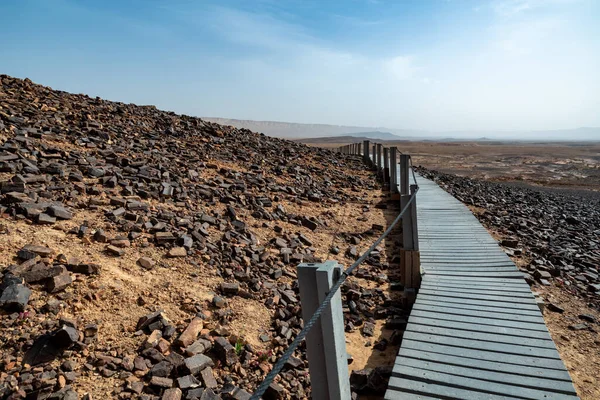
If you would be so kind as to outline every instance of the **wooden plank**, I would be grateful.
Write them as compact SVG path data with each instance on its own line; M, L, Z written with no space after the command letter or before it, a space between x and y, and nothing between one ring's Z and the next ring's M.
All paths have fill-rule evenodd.
M496 261L492 260L486 261L465 261L457 259L458 260L444 260L439 258L437 259L430 259L422 260L422 264L426 264L433 268L438 267L463 268L463 269L470 268L479 268L483 267L488 268L506 268L512 271L519 271L515 265L512 261L508 260L502 260Z
M551 349L528 346L516 345L488 342L484 342L476 340L428 334L419 333L412 331L406 331L404 334L404 339L414 340L422 342L433 343L438 343L459 348L469 349L482 351L493 352L500 354L515 355L524 355L542 359L558 360L562 363L555 347Z
M435 235L423 234L420 238L424 240L434 240L442 243L438 244L464 243L465 240L469 240L472 245L478 244L479 245L489 245L489 247L494 247L498 248L498 244L493 240L484 239L473 236L458 236L453 234L443 235L439 234Z
M460 357L470 358L476 360L480 360L497 362L522 366L526 366L551 369L556 370L566 370L560 358L543 358L522 354L512 354L454 346L446 343L438 343L426 341L413 340L412 336L403 338L402 347L419 351L424 351Z
M523 273L517 272L491 272L487 273L483 272L465 272L461 271L457 272L443 271L425 271L431 275L446 276L451 276L478 277L485 276L483 277L504 278L523 279Z
M437 315L434 311L417 309L410 313L410 318L415 317L428 318L443 321L461 322L465 324L478 324L482 325L520 329L525 329L531 331L547 332L546 326L537 322L531 322L509 321L498 319L474 317L466 315L441 314Z
M461 261L467 264L472 264L488 260L495 262L505 261L511 262L514 266L514 262L510 258L502 256L495 257L489 255L490 250L481 251L473 249L467 252L461 252L456 249L450 249L432 255L426 247L422 247L421 251L424 258L429 261L447 261L452 262ZM454 257L450 257L444 252L449 252L454 254Z
M438 363L461 366L466 367L490 371L494 371L521 376L554 381L563 384L568 383L565 387L572 386L571 379L568 373L565 369L559 370L556 369L542 368L526 365L521 365L510 363L484 360L438 353L421 350L414 350L403 346L400 350L395 362L398 363L407 358L430 361Z
M434 281L439 282L458 282L472 285L483 284L504 284L521 285L525 282L522 280L516 280L509 278L496 278L492 279L483 277L469 277L463 278L441 277L430 277L430 279L426 276L422 279L429 279L430 282Z
M448 284L452 283L453 284L457 283L467 285L474 287L481 286L488 286L492 285L505 287L509 286L516 287L529 287L523 279L501 278L473 277L452 277L425 275L423 278L423 282L427 282L433 284L440 284L444 283Z
M497 343L509 344L552 349L556 349L551 339L547 333L542 331L528 331L534 334L529 337L521 333L524 331L517 328L492 326L482 326L476 331L477 326L473 324L458 323L454 323L455 326L443 326L442 324L434 325L433 323L442 321L411 316L410 322L407 327L406 331L410 331L433 335L444 336ZM498 332L491 332L494 330Z
M463 266L448 264L432 264L424 262L421 264L425 270L430 273L440 272L459 273L463 273L482 272L478 275L482 275L486 273L518 273L519 271L513 266L492 266L494 265L486 266ZM522 273L520 277L522 279Z
M498 248L497 246L493 247L489 246L479 246L473 245L473 246L457 244L437 245L420 240L420 251L426 254L430 252L433 254L432 250L436 250L438 253L447 252L452 252L460 255L463 254L487 254L490 252L496 251ZM421 241L423 245L421 247Z
M432 290L462 293L483 294L502 296L512 296L524 298L534 299L534 296L528 288L519 289L515 288L500 288L492 286L483 288L477 287L473 288L468 285L464 285L464 287L456 287L448 285L437 285L425 283L420 287L424 289Z
M474 317L480 319L484 322L488 319L509 322L522 322L540 324L544 324L544 321L541 315L528 315L491 312L456 308L426 304L422 304L418 299L411 310L416 310L434 313L437 319L443 319L455 321L457 316L466 317Z
M402 365L395 365L393 372L393 376L411 378L428 383L435 383L445 385L449 388L453 388L458 387L475 392L484 393L488 395L508 396L525 399L546 400L558 395L556 392L526 388L521 386L517 387L509 384L500 383L487 380L482 380L464 376L457 376L452 374L426 370ZM567 394L560 394L561 399L576 398Z
M449 250L437 252L434 253L425 247L422 251L422 258L426 258L427 260L434 259L439 259L452 260L456 259L466 261L484 261L488 259L495 260L493 259L507 260L511 261L509 257L501 255L495 256L489 254L489 251L474 251L472 250L467 252L459 253L454 250ZM451 256L448 254L452 254Z
M404 377L392 376L388 384L388 391L386 392L385 399L398 400L404 399L405 393L428 396L430 398L450 400L458 399L471 400L504 400L511 399L511 397L475 392L461 388L457 388L433 382L425 382L416 380L411 377ZM399 392L402 394L396 397L391 394L395 392Z
M533 295L529 286L522 283L518 283L514 285L495 285L486 286L478 285L476 286L467 284L453 283L424 282L421 287L426 286L431 289L441 289L464 290L478 292L501 293L514 293L518 295L526 295L533 296Z
M418 297L421 298L435 301L439 305L446 303L470 305L481 305L490 307L494 307L498 309L510 309L534 311L539 313L539 307L533 302L530 304L523 303L505 302L491 301L480 299L471 299L448 296L439 294L435 295L420 292Z
M460 365L440 363L435 361L422 360L404 357L395 365L401 365L424 370L467 377L491 382L509 384L512 386L533 389L543 388L543 392L549 392L553 395L557 393L571 395L576 395L573 385L569 382L541 378L507 373L495 370L485 370L480 368L470 367Z
M502 253L494 254L490 254L490 251L486 251L478 252L472 251L467 253L459 254L453 251L443 252L434 254L426 250L425 250L422 256L429 260L436 260L459 261L474 263L487 260L494 261L506 261L513 262L507 255Z
M426 298L423 296L417 296L417 304L439 306L443 306L449 308L470 310L473 311L478 311L495 312L493 313L512 315L540 316L541 314L539 308L535 309L525 310L518 308L503 308L496 306L491 306L479 304L465 304L461 302L449 303L451 302L441 302L435 299Z
M476 293L472 293L465 291L435 290L422 288L419 292L420 294L450 298L468 299L475 300L482 300L500 302L504 304L511 303L515 303L531 305L535 305L535 301L533 296L523 297L507 297L503 295L492 295Z
M439 400L439 397L432 397L425 395L405 392L401 392L392 388L392 389L386 391L385 395L384 400Z
M488 273L495 272L502 272L500 273L508 272L512 273L517 272L514 266L478 266L468 267L458 266L454 266L450 264L444 265L439 264L433 265L425 262L421 264L425 270L430 273L439 272L455 272L453 273L465 272L469 273L474 272Z

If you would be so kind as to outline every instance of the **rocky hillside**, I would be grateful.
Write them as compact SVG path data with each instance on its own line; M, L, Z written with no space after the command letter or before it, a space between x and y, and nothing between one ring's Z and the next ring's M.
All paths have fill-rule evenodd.
M372 242L386 221L374 203L381 201L368 191L377 185L372 174L362 164L360 159L156 109L152 106L135 106L56 90L0 74L0 274L0 399L31 399L246 399L302 326L295 272L296 264L326 259L333 253L349 261ZM399 309L380 307L394 303L382 285L388 283L385 247L368 259L369 268L344 287L349 335L370 336L382 334L383 320L398 318ZM267 399L308 398L311 392L304 353L300 349L267 393ZM368 386L368 373L363 372L363 387ZM387 340L375 343L384 350Z

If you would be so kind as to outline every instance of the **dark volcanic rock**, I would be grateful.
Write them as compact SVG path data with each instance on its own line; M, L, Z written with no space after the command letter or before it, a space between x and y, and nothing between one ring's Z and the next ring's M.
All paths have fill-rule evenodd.
M45 334L38 338L24 356L23 363L33 366L54 360L57 356L76 342L79 338L79 332L74 328L66 325L51 334Z
M3 290L0 297L0 307L1 307L8 311L23 311L27 305L31 294L31 290L22 284L12 284Z

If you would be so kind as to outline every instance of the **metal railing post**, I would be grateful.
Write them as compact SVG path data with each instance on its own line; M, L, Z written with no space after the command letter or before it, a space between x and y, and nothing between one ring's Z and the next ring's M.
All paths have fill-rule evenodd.
M410 157L406 154L400 154L400 193L403 195L409 195L409 174L410 170L409 163Z
M398 176L397 165L398 167L397 158L397 147L390 147L390 189L392 194L399 193L398 184Z
M372 162L374 167L378 166L377 165L376 158L376 145L375 143L372 147Z
M416 197L417 185L410 185L410 193L406 194L401 194L401 207L405 207L413 196L412 201L402 219L403 235L403 250L401 250L401 272L403 276L403 283L406 289L419 289L421 280L420 267L420 259L418 235Z
M306 336L306 348L311 380L312 398L317 399L342 400L351 399L345 338L345 329L342 306L341 293L339 289L329 305L310 331ZM333 285L340 277L343 271L342 267L334 261L328 261L321 264L300 264L297 270L303 321L308 321L325 298Z
M377 164L376 162L378 174L381 175L382 173L382 144L376 144L377 150L377 156L376 154Z
M389 149L384 147L383 150L383 180L384 184L388 184L389 186L390 180L389 157Z
M363 155L363 159L365 163L369 164L371 163L370 156L370 142L369 140L365 140L364 142L363 140L363 148L364 150Z

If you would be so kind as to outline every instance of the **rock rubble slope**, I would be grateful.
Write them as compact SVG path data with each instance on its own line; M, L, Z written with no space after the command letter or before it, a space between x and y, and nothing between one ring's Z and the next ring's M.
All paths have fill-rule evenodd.
M0 398L5 399L246 399L302 326L295 270L297 263L327 259L330 252L351 261L382 231L385 221L371 222L376 200L368 191L376 187L373 174L356 158L156 109L67 93L0 74L0 338ZM371 332L376 320L402 321L402 311L382 288L368 289L353 281L344 286L348 332ZM307 366L302 348L289 362L279 380L271 385L265 399L306 398L311 394ZM360 277L380 285L387 282L385 252L382 247L367 260L370 268L359 271Z

